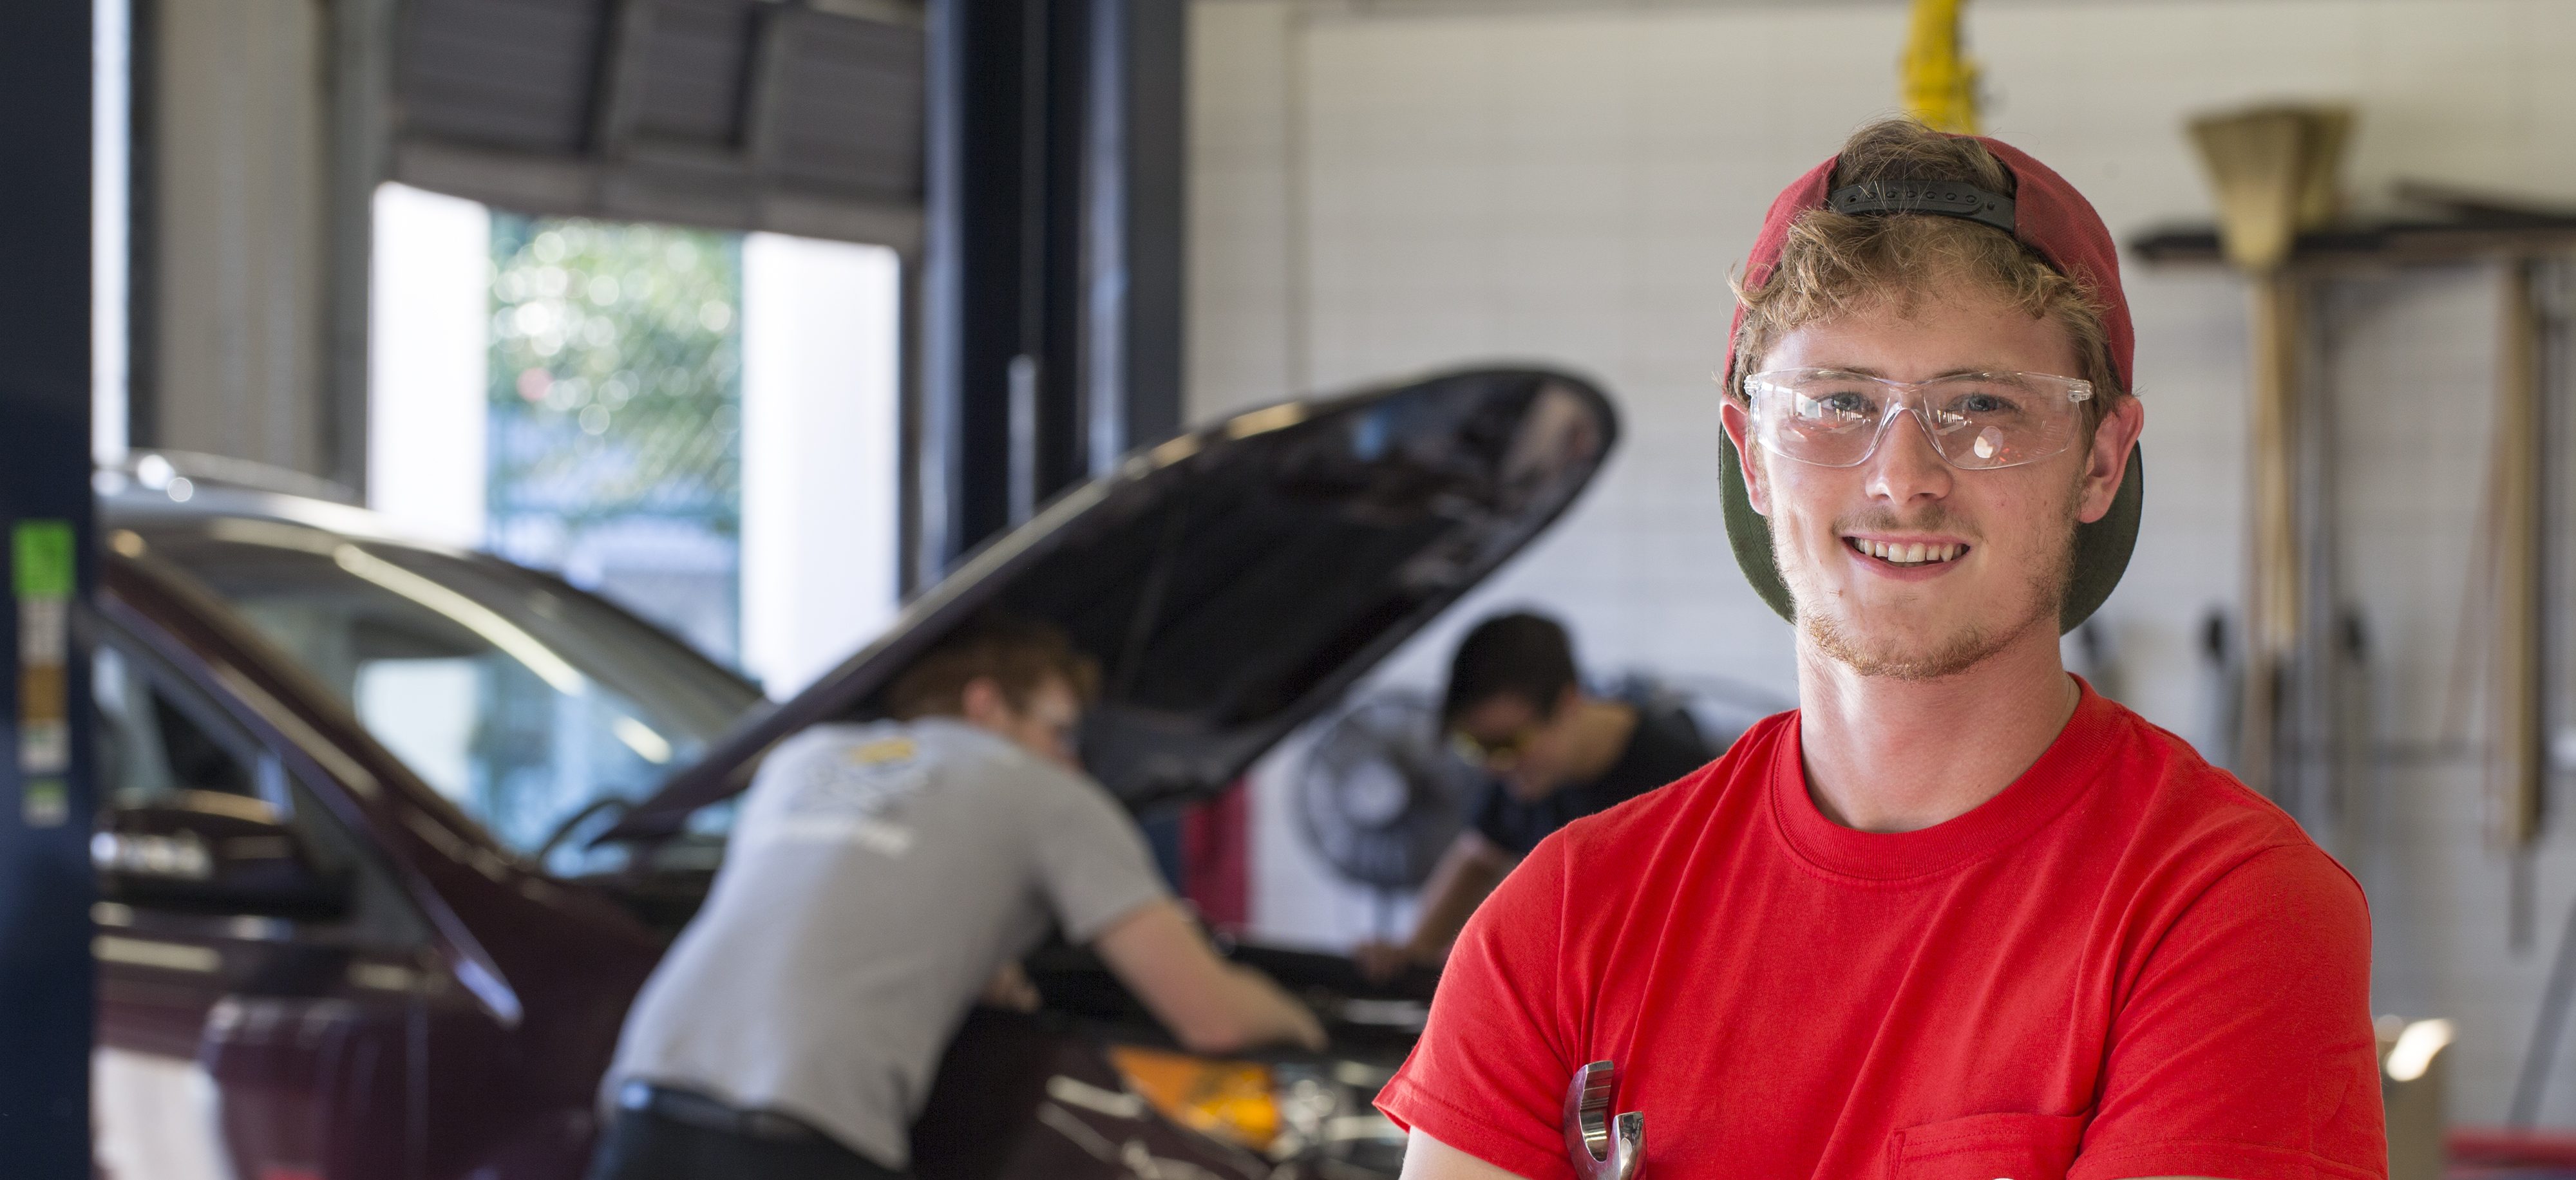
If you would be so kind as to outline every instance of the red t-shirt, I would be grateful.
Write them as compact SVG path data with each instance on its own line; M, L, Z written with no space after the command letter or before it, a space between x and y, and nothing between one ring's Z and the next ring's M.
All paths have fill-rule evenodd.
M1570 1177L1560 1113L1573 1069L1606 1058L1621 1068L1614 1110L1645 1113L1643 1178L1968 1180L2193 1176L2248 1180L2385 1177L2385 1148L2374 1034L2368 1011L2370 925L2360 887L2286 816L2169 734L2086 687L2071 722L2031 768L1992 800L1949 822L1906 834L1865 834L1826 820L1806 791L1796 713L1768 718L1701 772L1568 827L1539 845L1473 917L1454 951L1418 1047L1377 1101L1393 1120L1531 1180Z

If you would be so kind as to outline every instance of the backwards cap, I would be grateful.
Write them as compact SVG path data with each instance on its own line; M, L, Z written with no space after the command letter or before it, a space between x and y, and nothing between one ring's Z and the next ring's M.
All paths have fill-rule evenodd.
M2005 230L2056 270L2084 286L2100 307L2109 361L2123 388L2133 390L2134 326L2120 280L2116 245L2097 212L2063 177L2023 152L1995 139L1973 136L2014 178L2014 190L2008 197L1954 182L1892 180L1831 188L1839 157L1828 158L1784 189L1771 205L1744 269L1744 289L1759 289L1777 268L1792 224L1805 213L1830 207L1852 213L1920 213L1958 217ZM2078 526L2073 580L2061 611L2061 632L2072 630L2099 607L2117 583L2134 548L2143 493L2143 454L2133 447L2121 486L2103 519ZM1729 543L1746 577L1775 612L1794 621L1794 604L1775 563L1768 521L1752 508L1733 439L1726 437L1723 497ZM1726 382L1731 390L1738 376L1734 346L1745 312L1739 301L1730 329Z

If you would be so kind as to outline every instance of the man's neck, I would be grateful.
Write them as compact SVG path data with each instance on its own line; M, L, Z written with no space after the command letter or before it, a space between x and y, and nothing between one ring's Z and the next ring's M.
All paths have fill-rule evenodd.
M1578 697L1574 707L1582 710L1576 722L1577 749L1568 776L1571 784L1591 783L1599 779L1613 767L1624 754L1642 719L1636 708L1624 702L1587 696Z
M1802 752L1809 793L1825 816L1847 827L1870 832L1900 832L1924 829L1964 814L1997 795L2031 765L2062 731L2082 696L2062 665L2054 635L2036 634L1953 676L1923 682L1860 674L1800 639L1799 670Z

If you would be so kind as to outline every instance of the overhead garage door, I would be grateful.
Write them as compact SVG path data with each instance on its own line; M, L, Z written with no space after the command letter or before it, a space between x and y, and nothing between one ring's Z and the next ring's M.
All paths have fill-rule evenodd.
M924 19L918 0L409 0L402 18L395 71L394 179L530 213L667 221L912 246L919 233L924 129Z

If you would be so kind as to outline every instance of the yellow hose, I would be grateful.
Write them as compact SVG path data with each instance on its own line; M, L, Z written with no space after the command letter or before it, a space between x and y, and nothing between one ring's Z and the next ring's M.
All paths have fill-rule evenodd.
M1914 0L1907 43L1900 60L1902 95L1906 111L1934 129L1961 134L1976 134L1979 130L1977 91L1979 69L1963 52L1959 20L1965 0Z

